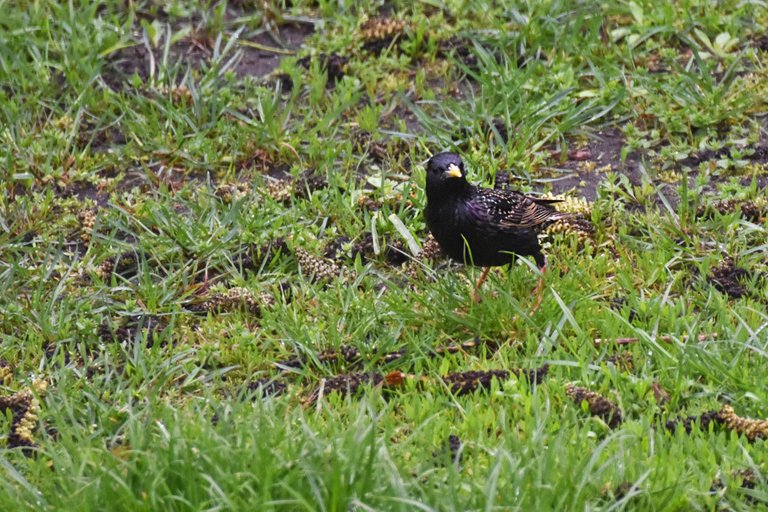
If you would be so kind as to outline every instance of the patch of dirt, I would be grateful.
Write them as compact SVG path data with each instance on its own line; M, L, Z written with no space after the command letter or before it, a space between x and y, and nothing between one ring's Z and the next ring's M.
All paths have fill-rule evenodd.
M346 262L347 258L352 262L359 255L362 263L377 259L374 249L373 239L371 234L367 233L357 242L353 243L348 237L342 236L330 242L326 247L325 252L325 256L332 259L338 263ZM410 260L409 252L405 246L399 241L385 241L380 251L387 263L392 266L398 267Z
M734 150L738 150L740 153L750 149L751 153L741 155L739 159L750 161L759 164L764 164L768 163L768 143L762 143L751 148L743 147L736 148L734 147L724 147L717 150L707 149L697 152L678 162L679 167L689 167L693 168L697 167L702 163L729 157L733 154Z
M312 361L316 361L322 365L332 365L342 363L349 365L353 367L358 366L362 361L362 357L360 351L356 348L351 346L343 345L337 350L333 349L325 350L319 353L315 358L311 358L304 356L296 357L274 363L276 367L281 370L302 368Z
M749 278L749 272L742 268L736 267L734 260L730 257L725 257L722 262L712 268L708 277L708 281L719 291L735 299L741 298L747 294L747 289L742 283Z
M380 129L399 131L401 130L401 121L405 126L404 132L415 135L424 133L424 129L413 111L402 104L398 103L396 107L387 113L383 114L380 119ZM403 167L408 168L404 162Z
M288 389L286 384L277 380L270 378L262 378L248 384L248 390L252 392L257 392L259 396L265 397L272 396L276 396L284 394Z
M280 89L283 93L289 93L293 90L294 84L291 76L286 73L280 73L273 76L273 82L271 83L278 85Z
M311 196L314 192L328 188L329 185L326 176L319 172L313 169L307 169L300 174L295 181L294 185L296 196L305 199Z
M731 473L730 480L741 480L740 489L745 490L754 490L760 483L760 479L750 467L746 469L738 470ZM710 492L713 494L718 494L727 487L721 478L717 478L711 483ZM755 505L766 502L763 500L757 499L757 498L746 493L745 501L751 504ZM722 509L727 511L727 507Z
M296 357L274 363L276 367L281 370L302 368L314 361L322 365L332 365L341 363L355 367L360 365L364 362L364 358L359 349L348 345L343 345L336 349L330 349L322 351L314 358L303 356ZM478 339L465 342L438 347L428 353L428 357L436 357L448 354L462 353L478 349L480 347L487 347L490 352L498 349L498 344L491 341L482 341ZM406 349L401 349L379 355L373 354L368 359L374 361L376 365L387 365L405 358L408 353ZM539 372L532 376L528 375L529 380L534 379L537 383L546 373L547 369L543 367L532 372ZM512 372L520 373L519 369Z
M127 141L125 135L117 126L113 125L103 127L99 127L95 122L85 121L79 127L74 144L78 150L83 150L90 145L90 150L95 153L104 153L114 146L121 146L125 145Z
M352 139L355 147L354 152L359 155L367 156L374 163L381 164L388 160L395 162L400 160L400 155L407 156L409 154L410 146L407 140L396 138L392 138L381 140L374 140L370 132L356 129L353 132ZM363 168L360 173L361 177L366 176L367 168Z
M279 27L279 32L276 36L280 41L276 41L269 33L262 33L249 41L263 46L265 48L257 48L245 45L240 45L243 55L233 70L240 76L250 76L258 78L265 76L277 69L281 61L287 54L266 49L267 48L275 48L288 51L292 53L301 48L306 38L313 34L315 26L308 24L287 24ZM284 87L284 91L291 90Z
M265 265L282 256L292 254L286 242L283 238L276 238L265 243L259 246L251 246L236 256L235 262L241 272L250 271L256 273Z
M656 403L660 406L665 405L670 399L670 395L668 391L662 387L658 381L654 381L651 387Z
M138 43L132 46L120 49L108 55L101 74L103 80L112 90L121 90L126 89L134 74L140 77L143 83L150 78L150 66L154 57L155 67L162 61L163 48L154 49L151 53L143 43ZM172 46L169 58L171 62L181 62L192 67L199 67L201 63L209 57L209 51L201 46L193 45L185 40L178 42Z
M666 422L665 426L667 430L673 433L677 431L677 429L682 427L689 435L693 430L694 425L698 424L701 431L704 432L708 431L709 425L712 424L717 426L722 424L722 420L720 419L719 412L715 410L711 410L701 414L702 415L693 415L682 418L677 418Z
M279 171L288 176L289 165L276 163L274 152L260 147L251 141L247 141L241 151L237 156L233 166L238 170L245 173L249 177L252 172L264 173L271 175ZM240 109L239 113L247 117L251 117L254 113L247 109ZM225 114L234 123L238 123L237 118L229 114Z
M109 195L106 190L102 190L99 186L86 181L76 181L71 183L63 189L58 192L60 192L59 196L63 198L75 198L81 201L89 199L100 209L108 205Z
M715 213L723 215L739 212L744 219L754 223L759 223L768 212L768 204L761 204L755 201L744 201L730 199L714 201L714 203L701 205L697 208L696 217L709 219L713 218Z
M768 52L768 34L764 34L751 40L751 46L756 49L764 52Z
M457 36L438 42L437 58L445 58L451 56L458 61L462 63L469 69L474 71L478 71L478 61L477 57L472 50L472 41L470 40L461 38Z
M265 32L249 40L260 47L249 46L243 43L239 46L242 56L234 68L235 73L241 76L263 77L278 67L281 59L300 49L305 39L314 32L314 26L307 24L286 24L280 28L277 40ZM163 47L154 48L151 53L143 43L139 42L132 46L120 49L107 56L106 62L102 71L102 78L109 87L115 90L122 90L136 73L145 83L150 75L150 68L153 57L156 67L162 61ZM212 41L198 35L194 34L173 44L170 50L169 61L174 64L179 62L183 65L199 69L203 63L209 62L213 55Z
M225 203L229 204L240 200L247 196L251 189L249 182L233 182L229 183L221 183L217 185L213 193Z
M640 185L639 155L630 154L623 162L621 158L621 152L624 146L624 137L619 129L615 127L611 127L599 132L596 138L589 141L587 145L574 151L569 151L564 162L557 165L557 169L568 171L571 175L551 182L553 194L559 194L574 189L587 200L592 201L597 198L597 190L607 172L613 172L617 174L627 176L633 185ZM553 156L560 158L560 154L554 151Z
M449 435L448 439L444 443L444 444L432 453L433 457L438 464L443 464L447 459L453 464L460 465L463 459L462 442L458 435Z
M287 167L271 168L263 192L276 201L285 205L289 204L295 199L307 199L315 192L326 188L329 186L326 176L314 170L310 169L304 171L294 180L287 171Z
M138 275L140 260L147 256L142 252L128 251L105 259L97 269L96 273L105 280L112 274L117 275L127 280L134 278Z
M340 80L346 73L349 57L334 53L330 54L321 53L317 55L312 55L306 56L298 60L298 64L308 70L314 61L318 62L321 69L325 69L328 79L327 85L331 86Z
M162 332L167 326L167 322L159 317L154 315L141 315L137 316L124 318L113 321L106 321L102 323L99 329L99 336L102 341L106 343L132 343L136 341L141 341L144 333L146 333L146 347L150 348L154 345L155 341L159 341Z
M630 482L626 481L619 484L615 487L612 487L609 482L601 491L601 495L604 499L619 502L631 493L637 493L640 489Z

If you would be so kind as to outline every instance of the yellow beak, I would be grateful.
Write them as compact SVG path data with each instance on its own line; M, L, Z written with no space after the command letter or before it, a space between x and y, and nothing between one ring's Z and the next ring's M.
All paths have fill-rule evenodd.
M461 170L460 170L458 166L454 164L450 164L445 172L445 175L449 177L456 178L461 178L462 176Z

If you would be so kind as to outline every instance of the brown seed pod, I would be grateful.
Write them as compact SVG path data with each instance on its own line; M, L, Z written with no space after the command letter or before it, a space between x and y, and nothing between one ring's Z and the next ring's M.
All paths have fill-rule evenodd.
M140 251L139 252L131 251L126 252L107 258L97 267L95 272L101 279L105 279L114 273L126 279L129 279L137 275L141 258L144 254Z
M371 41L387 39L391 39L403 33L407 25L405 21L391 18L371 18L362 24L359 30L360 37L366 41Z
M679 418L667 421L665 425L666 429L673 433L681 426L689 435L692 432L694 424L698 422L702 431L707 431L711 423L716 426L722 424L718 411L708 411L700 415L693 415L683 418Z
M562 219L558 222L551 225L546 229L546 234L551 235L562 234L576 237L581 245L586 242L594 239L595 231L594 223L583 217L580 216Z
M422 260L434 260L439 259L444 257L444 254L438 243L435 239L432 234L429 234L426 239L422 247L422 250L419 254L419 258Z
M295 190L293 182L287 179L281 179L279 180L268 180L266 187L266 194L277 202L284 203L288 203L295 194Z
M225 202L228 203L241 199L249 193L251 189L249 183L245 182L239 183L227 183L221 184L215 189L215 194Z
M338 375L328 379L323 379L320 385L311 392L305 403L307 405L313 405L320 397L333 393L337 393L343 396L356 394L361 387L366 385L375 386L381 384L384 380L384 376L376 372L369 373L355 373Z
M84 243L88 243L91 238L96 219L96 209L85 209L78 212L78 219L80 223L80 236Z
M753 469L747 468L731 472L730 481L737 480L742 481L739 487L743 490L751 490L756 488L760 483L760 479ZM727 487L721 478L716 478L712 483L710 489L710 493L718 493ZM753 505L759 503L762 501L748 494L746 497L746 501Z
M471 393L479 389L490 389L493 378L503 381L509 378L511 372L504 370L490 370L488 371L472 371L449 374L443 378L444 382L448 385L451 392L457 395L462 395Z
M634 368L634 362L632 353L628 351L623 351L616 354L614 354L606 358L606 362L607 362L613 365L619 370L625 372L631 372Z
M736 432L747 437L751 441L768 438L768 420L747 418L736 415L731 405L723 404L719 416L720 419L728 429Z
M318 281L327 281L339 277L341 273L341 268L332 261L312 255L302 248L296 248L295 253L302 273L310 277L313 282Z
M586 402L588 406L590 414L600 418L611 428L619 426L622 422L622 414L620 408L613 402L601 395L585 388L575 386L571 384L567 384L565 389L568 397L577 405Z
M585 220L591 216L593 204L583 197L576 197L568 195L555 195L547 193L540 196L545 199L558 199L562 201L557 204L557 210L565 212L581 214Z
M462 462L463 456L462 446L463 444L459 436L453 434L448 436L448 438L437 450L433 451L432 456L438 464L442 463L447 457L452 464L459 464Z
M0 358L0 384L5 386L9 386L13 378L13 370L10 364L4 359Z
M32 390L39 394L43 394L48 386L46 380L37 380L32 383L32 389L23 390L6 397L0 397L0 411L10 410L12 418L11 429L7 439L8 447L13 448L17 447L30 448L35 446L33 438L33 433L36 426L40 408L39 402L35 397Z
M234 287L214 294L202 302L193 306L192 309L196 311L218 312L240 310L244 310L255 315L260 315L262 308L266 306L270 306L275 303L275 299L270 294L264 293L256 294L246 288L238 287Z

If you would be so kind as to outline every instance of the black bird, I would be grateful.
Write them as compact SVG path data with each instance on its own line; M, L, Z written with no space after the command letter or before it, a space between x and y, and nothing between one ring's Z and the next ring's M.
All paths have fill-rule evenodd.
M435 155L428 160L426 182L427 203L425 213L427 225L444 252L453 259L468 264L485 267L476 285L474 300L479 301L477 292L487 276L490 267L505 265L513 262L517 256L532 256L543 275L547 263L536 235L554 222L573 216L569 213L559 212L551 205L561 200L533 198L517 191L480 188L469 183L466 178L462 159L456 153L444 152ZM535 291L538 296L532 314L538 307L543 293L543 278L540 278Z

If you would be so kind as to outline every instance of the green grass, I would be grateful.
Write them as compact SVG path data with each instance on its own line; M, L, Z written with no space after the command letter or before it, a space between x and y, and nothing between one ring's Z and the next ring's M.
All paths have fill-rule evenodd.
M743 510L768 507L765 442L715 424L668 431L666 422L731 406L741 417L768 418L768 225L766 221L768 78L768 10L763 2L605 2L569 0L537 2L272 2L265 11L263 2L0 2L0 400L32 388L39 404L23 447L12 436L27 405L7 406L0 421L0 507L9 510ZM444 148L461 152L475 181L490 186L506 172L515 189L595 197L587 206L594 235L551 234L545 300L534 316L528 316L537 275L530 261L492 272L479 305L470 301L470 284L480 270L414 256L408 245L425 243L423 161ZM470 370L533 369L547 364L550 372L538 384L513 376L469 395L454 394L441 377ZM406 375L401 386L366 386L346 396L326 389L315 402L308 398L337 375L363 371ZM566 395L568 382L599 393L620 407L624 422L614 428ZM380 15L405 22L395 38L374 47L365 41L366 21ZM318 259L335 243L337 278L316 278L297 248ZM248 292L253 303L210 305L231 288ZM326 355L350 347L361 353L360 366ZM738 290L727 293L725 255L735 262ZM448 436L458 436L460 460L453 462ZM285 386L283 393L267 394L272 379ZM435 353L435 348L462 345L463 350ZM747 469L755 489L741 486ZM355 249L368 240L364 259ZM298 356L302 364L277 366Z

